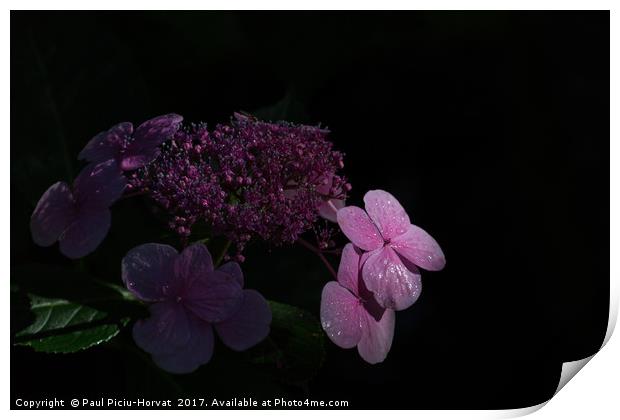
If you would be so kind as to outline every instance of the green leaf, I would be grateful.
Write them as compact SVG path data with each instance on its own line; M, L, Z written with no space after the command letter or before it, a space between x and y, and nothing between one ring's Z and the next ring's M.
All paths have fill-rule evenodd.
M270 301L273 318L270 335L263 343L249 352L251 360L255 363L271 366L279 378L286 383L300 385L305 384L314 377L323 363L325 357L324 340L324 335L319 322L312 314L305 310L286 304Z
M119 331L119 324L123 324L128 321L114 322L106 313L90 307L60 299L51 299L30 295L30 307L35 317L34 322L25 329L16 334L15 340L16 344L27 345L38 351L50 353L70 353L85 349L107 341L114 337Z
M119 328L127 323L129 319L145 317L147 311L145 306L133 298L127 290L118 285L93 279L78 266L68 267L39 264L30 264L25 266L11 267L11 287L15 312L24 313L27 323L22 322L12 331L19 331L13 338L14 344L27 345L38 351L54 353L72 353L107 341L119 333ZM17 303L21 303L23 307L17 307Z
M132 295L122 286L94 279L87 273L79 271L76 267L72 269L68 267L40 264L31 264L23 266L11 267L11 287L18 291L50 300L63 300L92 308L105 313L118 321L127 317L140 318L147 316L148 312L145 305L134 299Z
M11 339L18 332L29 326L34 320L34 316L30 308L30 301L28 296L26 293L15 290L14 291L12 286L10 294L10 325Z

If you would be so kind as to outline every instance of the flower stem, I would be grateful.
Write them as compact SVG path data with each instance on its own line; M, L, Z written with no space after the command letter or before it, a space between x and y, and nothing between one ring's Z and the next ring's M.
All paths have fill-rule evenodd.
M307 241L301 238L298 238L298 243L306 248L318 256L329 271L335 280L337 281L337 273L326 258L320 249L311 244Z
M331 199L327 201L328 204L335 213L338 213L338 210L340 209L336 208L336 207L333 203Z
M220 253L217 257L214 262L214 266L217 267L219 266L227 252L232 243L230 240L227 240L227 241L222 249Z

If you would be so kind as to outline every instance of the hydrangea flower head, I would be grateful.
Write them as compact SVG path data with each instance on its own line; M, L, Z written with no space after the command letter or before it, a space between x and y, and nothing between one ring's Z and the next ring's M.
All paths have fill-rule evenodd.
M216 270L206 246L199 244L190 245L179 254L173 247L160 244L144 244L129 251L122 263L122 274L125 285L137 298L150 304L151 317L134 323L133 336L137 345L151 354L155 363L163 369L175 373L189 373L212 358L214 343L214 329L226 346L238 351L246 350L263 340L268 334L271 321L271 314L267 301L255 290L243 290L243 276L238 263L229 262Z
M384 308L379 305L371 292L366 289L364 282L360 281L360 270L363 260L361 251L350 243L344 247L338 272L338 282L333 281L326 284L322 292L320 315L323 328L332 342L345 349L357 346L358 352L363 359L369 363L373 364L381 362L386 358L391 346L394 332L395 320L395 314L393 310Z
M179 128L183 117L176 114L168 114L153 118L143 123L134 131L132 123L126 122L120 123L96 135L84 148L77 158L91 162L101 162L110 159L114 159L123 171L131 171L150 163L159 154L159 146L174 135Z
M345 235L357 246L368 253L362 271L364 281L369 290L373 292L377 300L383 307L399 310L405 309L413 304L419 295L416 286L420 280L420 273L415 266L428 270L441 270L445 264L445 257L437 242L424 230L412 224L407 213L396 199L390 194L381 190L374 190L366 193L364 200L366 210L353 206L345 207L338 211L337 218L339 226Z
M41 197L31 217L30 226L32 237L35 243L41 246L49 246L58 241L60 245L60 251L66 256L73 259L80 258L94 251L106 236L111 224L111 214L108 207L121 196L126 186L126 179L120 172L114 160L110 159L101 163L87 165L80 173L70 188L66 182L58 182L52 185Z
M344 178L336 173L343 167L343 154L333 149L333 145L327 138L328 131L320 127L264 122L236 113L230 124L219 124L212 132L204 125L193 126L177 132L172 142L164 146L161 155L152 163L129 179L133 189L145 191L171 215L171 227L183 236L189 236L193 225L200 221L205 222L215 234L225 236L235 244L238 252L242 251L246 243L254 238L276 245L293 242L319 219L321 206L330 199L343 200L349 187Z

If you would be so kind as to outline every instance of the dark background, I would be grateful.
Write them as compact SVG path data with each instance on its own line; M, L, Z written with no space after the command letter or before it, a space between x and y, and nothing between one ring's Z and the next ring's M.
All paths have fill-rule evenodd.
M155 369L145 355L133 347L128 329L108 344L71 355L45 355L24 347L11 348L11 398L67 396L216 397L277 397L351 400L350 408L514 408L537 404L551 397L559 379L562 361L584 358L599 349L606 331L609 297L609 12L334 12L262 13L164 12L135 13L11 12L11 264L51 263L72 266L54 247L40 248L31 243L28 220L39 197L51 183L74 176L79 169L76 155L93 135L119 121L139 122L161 113L178 112L188 121L225 122L237 110L270 112L298 122L327 124L336 147L346 152L345 170L354 187L349 203L359 205L366 190L380 188L392 192L410 213L413 222L431 233L444 249L448 266L441 272L423 274L424 290L415 306L398 314L394 343L386 362L373 366L364 363L354 350L345 351L326 341L327 357L318 375L305 386L286 385L238 364L232 351L219 345L211 362L191 376L169 376ZM268 298L297 305L318 314L321 287L330 277L317 259L300 247L269 250L259 245L250 248L244 268L248 283ZM120 284L120 259L133 245L158 239L152 233L161 227L149 218L148 205L139 200L118 203L113 209L113 229L101 247L83 262L93 274Z

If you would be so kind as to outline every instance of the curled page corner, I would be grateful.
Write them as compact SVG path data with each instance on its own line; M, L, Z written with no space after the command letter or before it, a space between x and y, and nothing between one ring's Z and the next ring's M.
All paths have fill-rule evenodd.
M617 321L618 301L618 291L616 282L612 280L610 283L610 294L609 315L606 333L600 348L590 356L577 360L563 363L560 378L554 394L547 401L528 407L513 409L502 410L495 412L498 414L493 418L514 418L528 415L541 409L589 362L608 342L612 335Z
M566 362L563 363L559 381L552 397L543 402L532 406L516 409L502 410L496 418L513 418L525 416L537 411L544 407L587 363L591 360L598 351L590 356L579 360Z
M592 355L579 360L567 362L563 363L562 368L561 375L558 384L553 396L555 396L575 375L593 358L596 353Z

